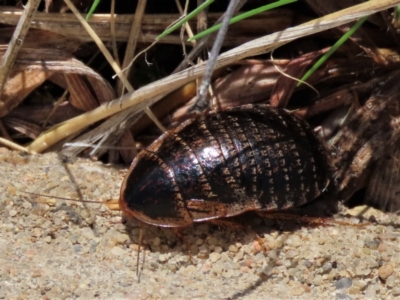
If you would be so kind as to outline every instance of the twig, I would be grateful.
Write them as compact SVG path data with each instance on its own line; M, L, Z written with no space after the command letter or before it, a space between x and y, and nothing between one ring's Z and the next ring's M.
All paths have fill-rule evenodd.
M23 42L31 24L32 19L35 13L40 2L40 0L29 0L23 12L9 44L7 50L5 54L0 62L0 98L9 74L14 64L19 51L22 46Z
M209 35L199 40L196 47L192 49L187 58L181 62L179 66L174 70L174 73L178 72L182 70L187 66L188 62L191 62L202 50L207 44L209 40L213 35ZM236 7L236 11L241 9L240 8L248 1L246 0L240 0L237 6ZM219 23L224 18L223 14L215 23L215 24Z
M61 96L56 102L53 107L51 111L48 115L46 119L41 126L43 128L45 128L47 124L51 117L57 109L59 106L65 99L68 93L68 90L65 90Z
M212 48L203 77L203 79L198 91L198 99L191 109L190 107L189 111L202 111L210 104L206 100L207 91L209 86L216 61L225 36L229 26L229 22L232 17L234 13L239 0L231 0L225 13L224 18L222 24Z

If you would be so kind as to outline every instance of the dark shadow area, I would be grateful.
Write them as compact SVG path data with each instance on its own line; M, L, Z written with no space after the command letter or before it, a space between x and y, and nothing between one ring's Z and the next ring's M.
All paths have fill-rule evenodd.
M254 212L248 212L233 218L222 219L227 222L227 226L214 225L210 222L196 223L193 226L177 230L169 228L164 228L143 224L144 232L142 248L158 252L161 254L175 252L186 254L193 259L200 260L200 258L196 257L198 253L191 253L192 248L198 238L204 240L204 244L209 245L207 240L216 239L224 252L228 251L229 246L234 241L245 245L253 243L266 234L278 231L280 235L284 232L295 232L304 227L324 226L299 221L296 217L308 216L318 218L328 218L333 216L338 210L338 202L328 195L323 195L314 201L304 206L279 212L288 213L293 218L289 220L271 219L265 216L261 216ZM269 278L267 269L275 267L275 260L271 260L266 268L259 274L260 278L254 283L244 290L233 295L230 299L240 299L255 290ZM125 218L123 222L126 227L126 231L130 237L131 241L135 243L139 243L139 223L135 220ZM161 238L161 244L167 244L169 248L166 251L152 245L153 238ZM277 253L278 261L281 250L284 246L274 249ZM262 245L261 253L267 254L269 250ZM155 266L150 266L145 261L144 268L158 268ZM182 263L179 267L192 264L190 259L187 263ZM212 251L208 251L205 256L204 260L206 260ZM205 275L210 274L211 270L203 272ZM144 251L139 255L142 257ZM228 226L230 221L232 226Z

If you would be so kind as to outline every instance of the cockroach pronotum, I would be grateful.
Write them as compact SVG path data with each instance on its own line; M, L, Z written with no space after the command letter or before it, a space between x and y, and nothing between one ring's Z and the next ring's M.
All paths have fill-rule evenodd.
M247 105L188 120L179 126L166 132L135 158L122 184L119 203L120 208L126 215L145 223L162 227L185 227L193 223L239 215L247 211L278 211L304 204L316 198L329 183L330 173L327 154L324 147L307 123L284 110L270 107L266 105Z

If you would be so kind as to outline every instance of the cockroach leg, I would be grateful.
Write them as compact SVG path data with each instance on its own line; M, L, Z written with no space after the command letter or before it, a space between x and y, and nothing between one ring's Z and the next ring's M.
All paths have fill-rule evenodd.
M357 227L361 228L366 226L370 224L370 223L357 224L349 222L336 220L332 219L333 218L313 217L297 215L290 213L283 213L261 212L256 212L262 217L277 220L291 220L301 222L325 226L338 225Z
M172 229L174 233L178 238L178 239L183 240L184 240L184 237L181 231L181 228L179 227L173 227Z
M185 246L188 252L189 256L189 261L192 262L192 258L193 258L190 245L187 241L187 239L185 239L183 234L182 231L183 228L181 227L173 227L172 229L174 233L177 237Z
M114 199L110 200L106 202L102 202L102 204L106 205L109 210L113 210L116 211L121 210L119 206L119 199Z
M226 216L228 209L226 204L210 201L200 201L192 199L187 201L186 204L187 209L191 215L192 219L206 219L210 217L210 215L217 217L222 217Z
M234 220L222 219L216 219L208 221L210 222L210 223L219 227L227 228L237 230L242 230L247 229L247 226L238 222L232 221Z

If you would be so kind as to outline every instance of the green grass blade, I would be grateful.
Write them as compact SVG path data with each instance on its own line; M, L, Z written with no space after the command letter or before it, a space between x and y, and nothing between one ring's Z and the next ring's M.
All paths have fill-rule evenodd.
M285 5L291 3L298 1L296 0L281 0L276 2L275 2L249 11L241 14L231 19L229 24L232 24L260 13L269 10L273 9L277 7ZM189 41L196 40L216 31L221 27L221 23L216 25L208 29L201 32L189 39L187 40Z
M194 17L202 11L208 6L216 0L208 0L199 6L193 11L177 23L164 31L164 32L157 37L156 40L160 40L162 38L166 36L175 30L179 28L185 23Z
M396 7L395 10L395 21L398 22L400 18L400 5Z
M92 15L100 2L100 0L94 0L94 1L86 17L86 20L87 22Z
M358 28L367 20L368 16L367 16L360 19L334 44L329 51L320 58L301 79L301 81L306 81L323 63L341 46ZM301 82L297 82L297 87L301 86Z

